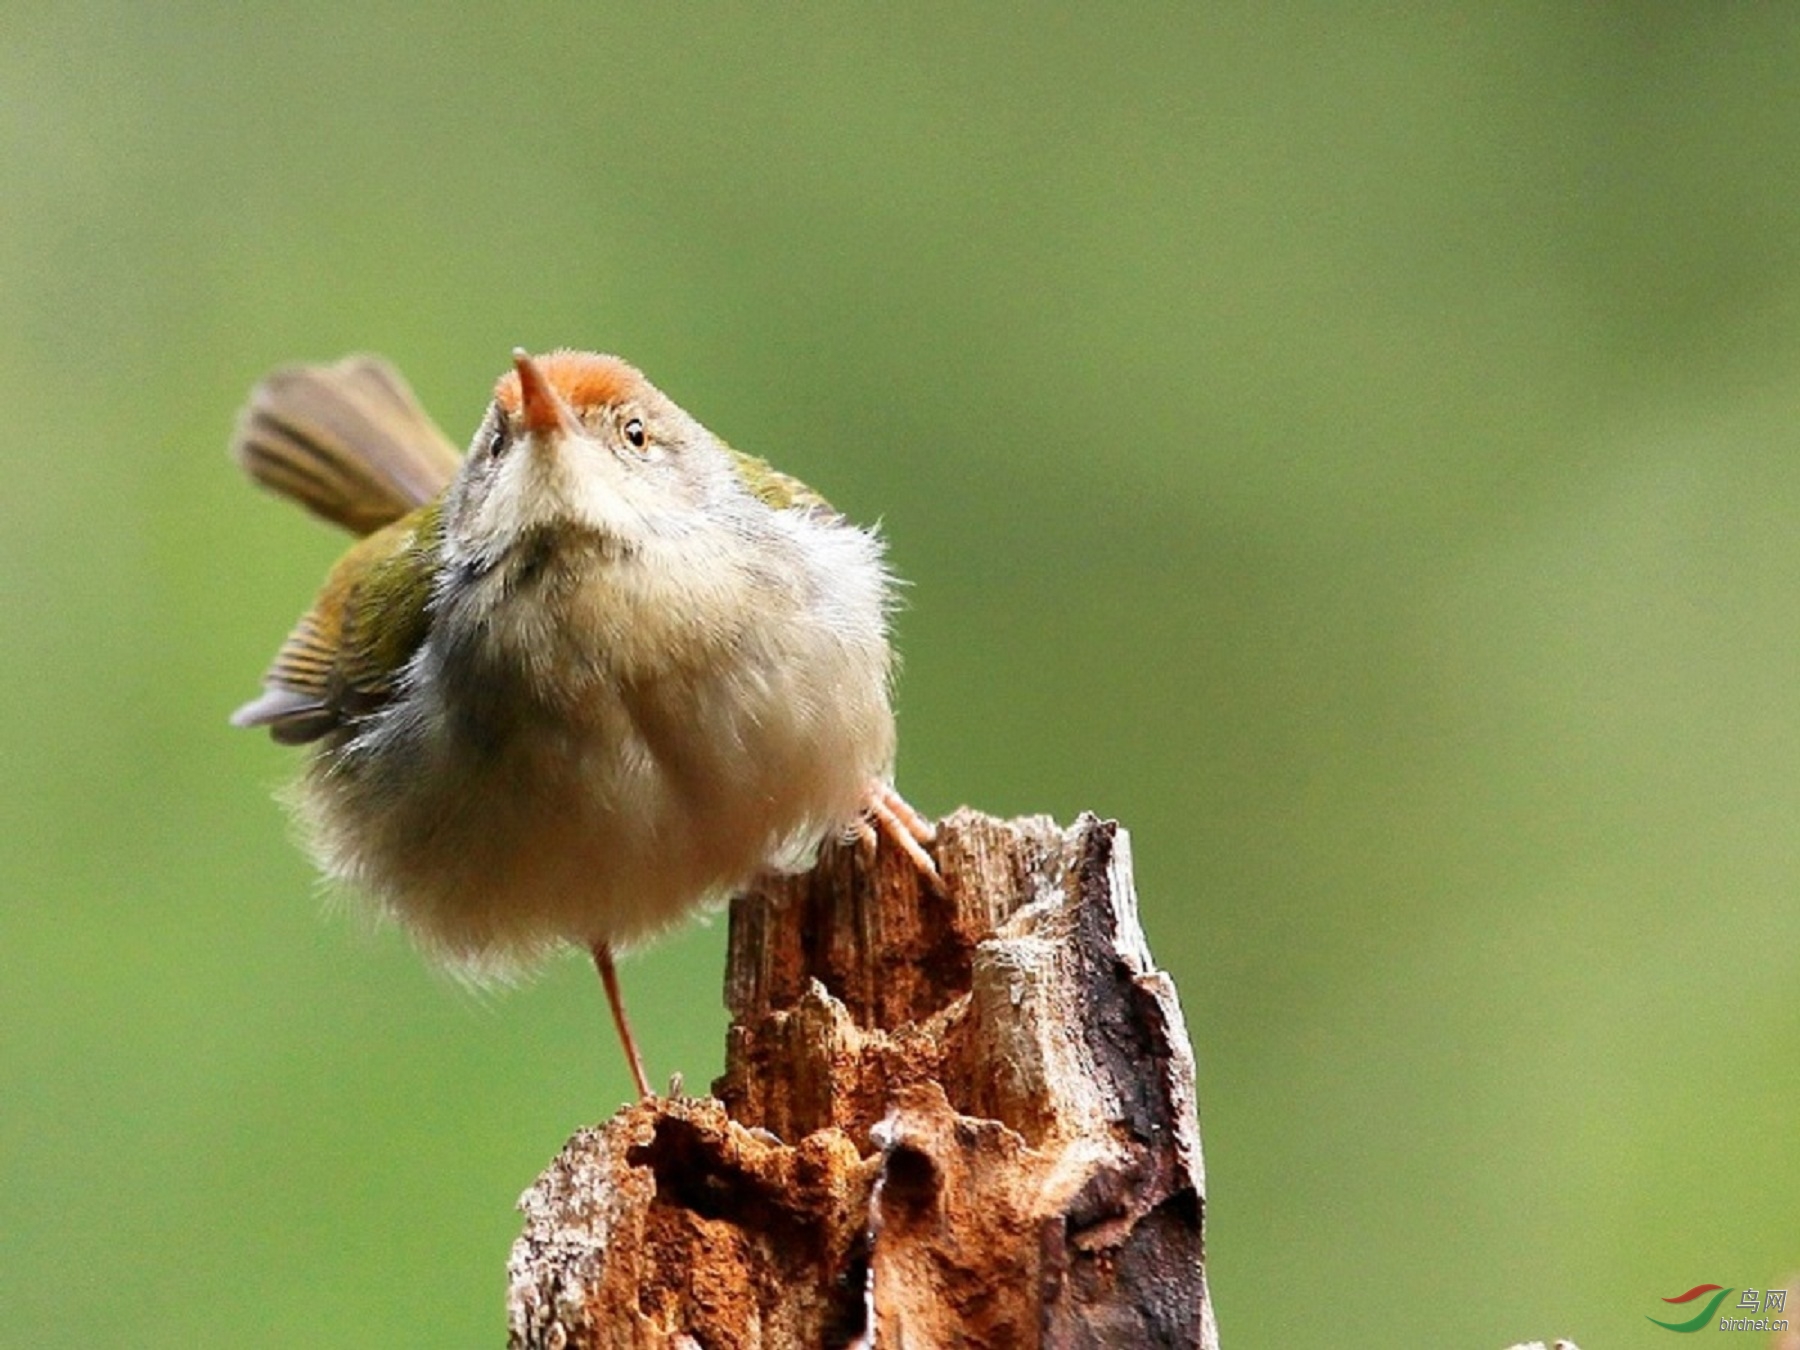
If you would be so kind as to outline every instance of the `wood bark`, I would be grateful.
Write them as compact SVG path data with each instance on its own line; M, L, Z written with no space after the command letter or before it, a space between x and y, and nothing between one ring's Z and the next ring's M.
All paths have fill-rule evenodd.
M809 874L772 880L732 903L726 997L731 1016L725 1072L710 1097L648 1100L576 1135L520 1201L527 1222L510 1261L509 1327L513 1347L750 1347L1217 1347L1203 1264L1204 1188L1192 1059L1172 981L1154 967L1138 922L1126 832L1087 815L1066 832L1044 817L1002 822L965 810L941 823L935 850L944 885L936 894L888 844L832 847Z

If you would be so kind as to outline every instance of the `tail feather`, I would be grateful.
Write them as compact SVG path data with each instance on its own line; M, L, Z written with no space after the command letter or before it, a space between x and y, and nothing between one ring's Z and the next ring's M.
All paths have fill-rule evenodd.
M421 406L398 372L376 356L351 356L330 365L294 365L274 371L253 390L233 439L233 456L257 484L358 535L368 534L435 498L453 478L461 461L458 451Z

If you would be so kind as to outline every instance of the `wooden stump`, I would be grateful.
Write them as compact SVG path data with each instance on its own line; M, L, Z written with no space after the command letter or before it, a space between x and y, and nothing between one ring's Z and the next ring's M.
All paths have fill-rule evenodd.
M732 903L726 1001L731 1013L726 1070L712 1098L645 1101L574 1137L520 1202L527 1222L509 1263L510 1343L516 1347L904 1347L1217 1346L1203 1268L1204 1187L1191 1055L1172 982L1153 966L1138 922L1126 833L1089 815L1065 832L1044 817L1002 822L964 810L941 823L936 851L946 893L934 896L897 851L833 847L809 874L776 880Z

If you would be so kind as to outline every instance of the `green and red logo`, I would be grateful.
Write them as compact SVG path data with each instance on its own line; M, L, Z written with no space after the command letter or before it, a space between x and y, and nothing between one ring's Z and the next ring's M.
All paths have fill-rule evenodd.
M1667 1304L1689 1304L1707 1294L1713 1295L1702 1310L1689 1320L1680 1322L1663 1321L1652 1317L1647 1320L1672 1331L1682 1333L1694 1333L1708 1325L1721 1304L1731 1291L1727 1288L1714 1284L1700 1284L1678 1296L1662 1299Z

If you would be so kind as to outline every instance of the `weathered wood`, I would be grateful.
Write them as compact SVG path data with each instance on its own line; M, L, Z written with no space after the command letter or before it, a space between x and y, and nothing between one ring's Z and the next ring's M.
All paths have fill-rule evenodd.
M1191 1056L1172 983L1154 967L1139 928L1125 831L1087 815L1066 833L1044 817L1002 822L964 810L942 823L936 848L945 894L933 895L902 856L862 844L830 849L811 873L772 881L733 903L726 994L733 1021L715 1099L643 1102L574 1137L520 1203L527 1220L510 1262L510 1342L516 1347L1147 1346L1217 1347L1203 1267L1204 1188Z

